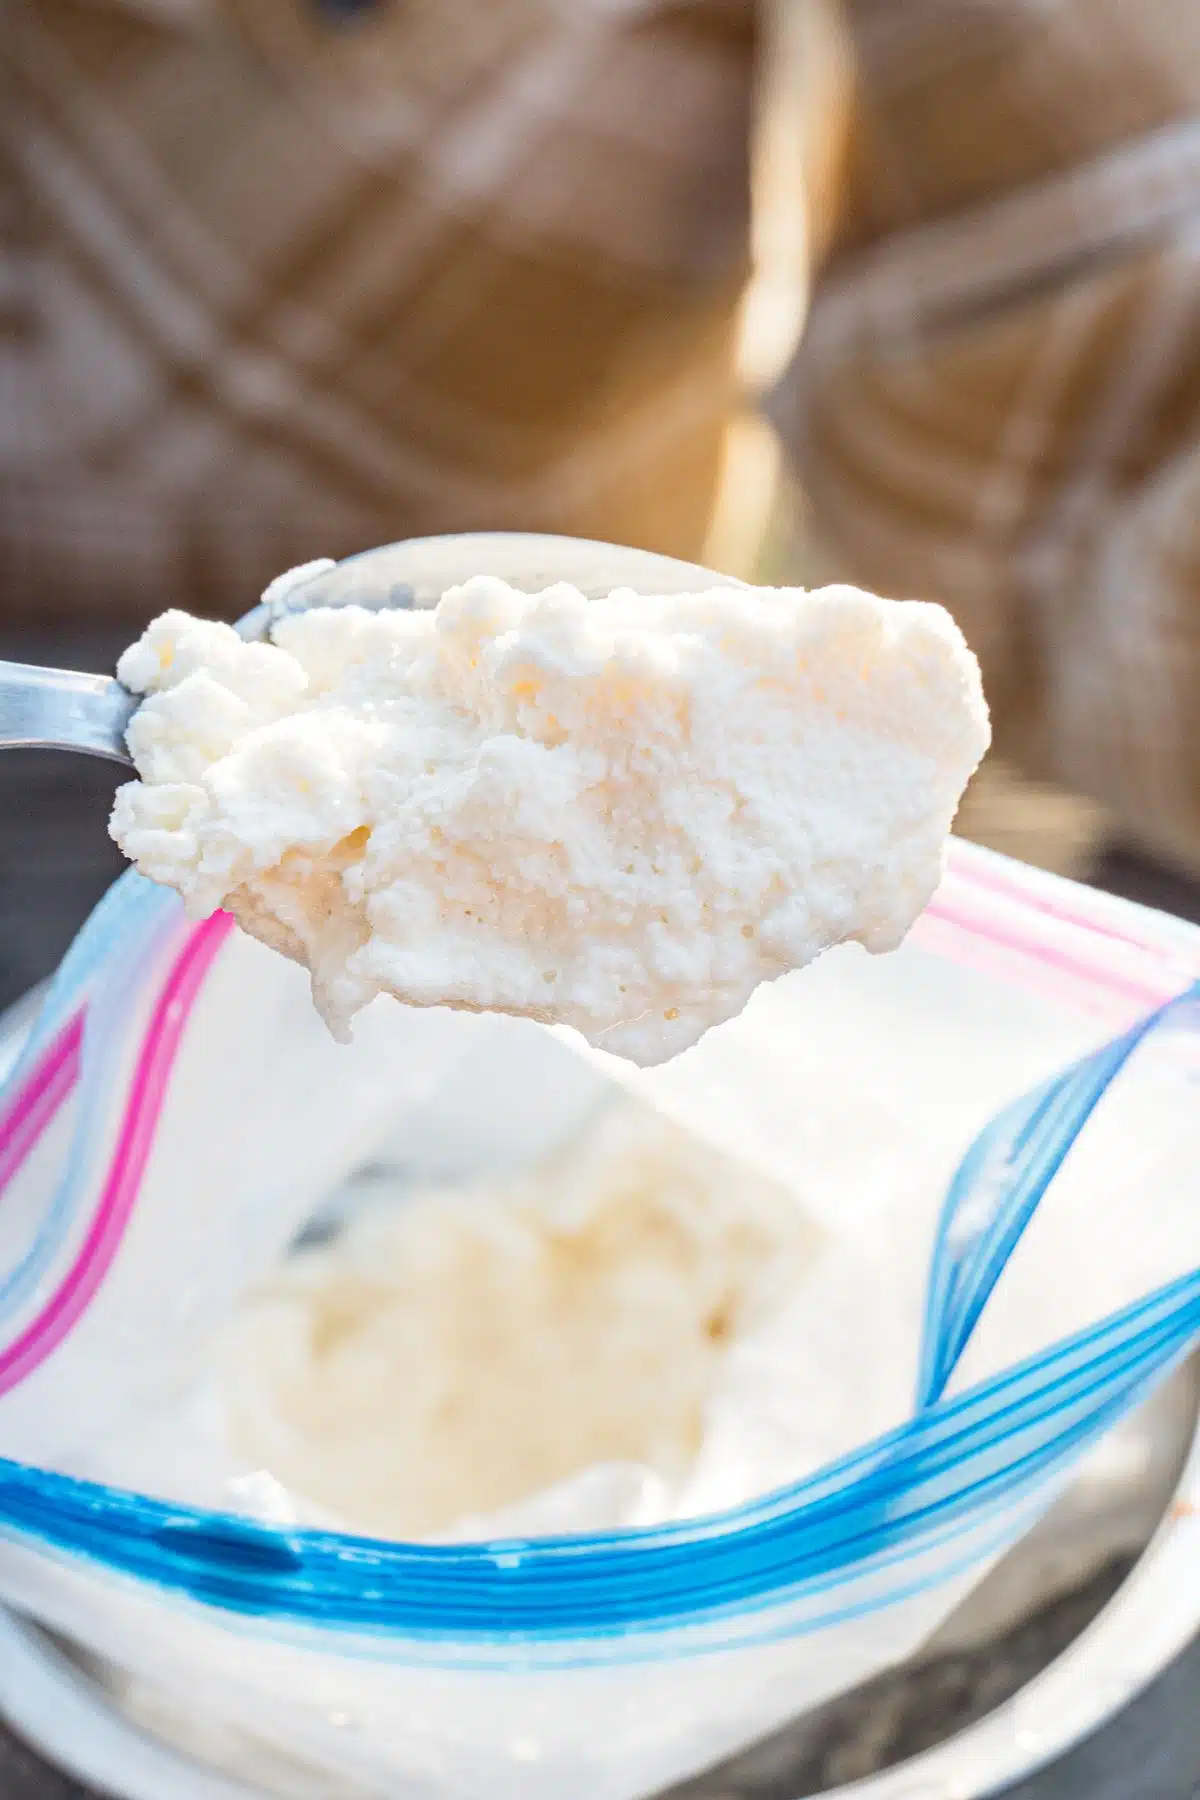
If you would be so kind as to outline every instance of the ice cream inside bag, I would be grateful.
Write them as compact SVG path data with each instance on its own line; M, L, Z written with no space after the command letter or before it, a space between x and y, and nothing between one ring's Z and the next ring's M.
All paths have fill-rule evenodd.
M362 1203L364 1165L411 1184L475 1178L564 1155L623 1092L787 1197L803 1222L786 1294L732 1339L706 1399L697 1452L674 1483L627 1463L586 1468L470 1525L469 1537L534 1536L690 1518L749 1501L813 1473L910 1418L918 1388L933 1246L948 1185L977 1134L1003 1108L1187 987L1200 971L1200 933L956 845L940 894L901 951L880 959L846 947L759 991L744 1013L671 1063L644 1072L524 1021L407 1010L381 999L359 1021L353 1046L334 1045L312 1012L304 974L216 921L186 926L174 901L128 876L88 928L8 1089L7 1184L0 1224L0 1454L166 1499L286 1523L343 1523L232 1446L211 1372L211 1345L301 1234ZM1200 1211L1194 1202L1200 1040L1186 1011L1139 1043L1095 1108L999 1277L948 1379L960 1392L1200 1267ZM762 1652L736 1703L716 1704L722 1658L698 1659L688 1693L664 1708L661 1665L644 1692L662 1727L636 1723L621 1671L605 1672L614 1725L602 1779L572 1764L572 1703L547 1722L543 1695L526 1718L545 1778L571 1778L578 1793L633 1793L683 1772L916 1647L1070 1472L1061 1463L1039 1491L978 1532L946 1578L849 1626ZM104 1623L47 1590L20 1558L0 1560L0 1589L71 1629L86 1617L92 1644L136 1671L203 1676L225 1717L249 1710L265 1735L298 1732L310 1755L326 1758L329 1711L356 1707L363 1765L410 1774L429 1733L389 1713L385 1668L327 1662L331 1648L314 1647L311 1685L287 1652L245 1642L234 1681L202 1625L159 1631L152 1604ZM471 1746L448 1758L458 1786L492 1730L483 1707Z

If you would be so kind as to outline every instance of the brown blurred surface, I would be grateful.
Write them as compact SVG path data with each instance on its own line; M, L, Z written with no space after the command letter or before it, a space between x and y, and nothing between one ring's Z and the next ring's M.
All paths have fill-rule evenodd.
M430 0L350 6L323 0L5 0L0 72L0 616L142 618L168 604L237 617L282 567L414 534L480 529L537 529L604 538L694 558L703 539L735 387L732 338L747 264L750 111L759 9L754 0L649 0L635 8L519 0Z
M825 199L832 225L797 356L771 402L824 533L850 577L884 594L938 600L951 609L981 661L999 752L1026 773L1101 801L1126 834L1200 874L1200 46L1193 0L841 0L853 70L846 119L845 183Z

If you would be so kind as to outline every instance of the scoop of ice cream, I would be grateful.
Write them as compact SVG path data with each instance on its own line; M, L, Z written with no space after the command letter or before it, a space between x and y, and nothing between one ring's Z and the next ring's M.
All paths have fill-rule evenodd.
M787 1303L820 1247L819 1235L794 1193L623 1097L602 1108L576 1139L539 1165L465 1188L403 1189L358 1216L344 1235L294 1256L265 1288L244 1300L217 1337L213 1356L227 1424L241 1455L340 1527L403 1537L494 1535L507 1508L521 1505L520 1534L530 1527L531 1510L569 1499L573 1507L654 1492L667 1515L686 1486L732 1344ZM576 1485L587 1470L596 1482L590 1498Z
M756 986L851 938L878 952L896 947L935 889L956 804L989 739L978 666L949 614L933 604L888 602L844 585L819 591L730 588L686 595L640 596L625 590L592 602L565 584L529 596L494 578L476 577L428 611L316 609L277 622L271 644L244 644L231 628L167 612L120 661L121 680L146 696L127 737L141 779L118 791L110 830L143 873L178 890L196 918L224 906L248 931L311 969L315 1002L336 1035L380 992L412 1004L494 1010L574 1026L593 1043L648 1065L668 1058L741 1009Z

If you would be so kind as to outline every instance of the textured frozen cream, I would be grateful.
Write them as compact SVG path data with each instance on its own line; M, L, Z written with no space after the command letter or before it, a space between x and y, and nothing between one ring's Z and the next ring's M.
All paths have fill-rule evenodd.
M516 1528L526 1532L547 1507L596 1505L597 1493L562 1488L590 1473L596 1490L607 1475L606 1501L671 1516L685 1494L731 1347L788 1301L819 1249L819 1235L795 1193L680 1129L645 1105L617 1096L560 1152L522 1172L463 1188L438 1187L377 1199L339 1238L297 1253L226 1322L214 1347L214 1367L228 1432L241 1453L325 1522L389 1536L493 1535L510 1507L524 1507Z
M756 987L848 939L880 952L897 946L935 889L955 808L990 736L977 663L947 612L933 604L890 602L843 585L820 590L731 588L654 597L623 590L593 601L565 584L531 596L485 575L450 590L431 611L318 609L279 619L268 643L244 643L230 627L166 612L120 660L119 677L144 699L127 734L139 779L118 791L110 830L143 873L178 890L195 918L225 907L247 931L310 969L315 1003L337 1036L380 993L413 1005L492 1010L573 1026L594 1044L646 1065L667 1059L743 1008Z

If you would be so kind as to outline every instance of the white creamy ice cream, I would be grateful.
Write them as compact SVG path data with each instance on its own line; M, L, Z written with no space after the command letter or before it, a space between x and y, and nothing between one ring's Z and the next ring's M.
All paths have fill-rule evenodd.
M581 1511L652 1511L671 1515L706 1433L706 1417L732 1344L792 1295L821 1241L799 1198L783 1185L718 1152L642 1104L620 1096L561 1151L523 1173L465 1188L433 1188L364 1214L333 1244L302 1251L224 1327L215 1355L219 1386L236 1448L296 1498L340 1526L402 1537L493 1535L518 1505L517 1530L555 1529L556 1507L576 1529Z
M118 791L111 831L143 873L180 891L194 917L225 906L248 931L311 969L315 1003L337 1035L380 992L412 1004L495 1010L573 1026L594 1043L646 1065L665 1060L741 1009L756 986L851 938L878 952L896 947L932 893L959 796L989 741L978 666L949 614L932 604L888 602L857 590L725 589L656 597L621 591L591 602L567 585L530 596L482 575L447 593L433 611L315 610L281 619L269 644L246 644L228 627L166 612L120 660L120 679L146 698L127 734L140 779Z

